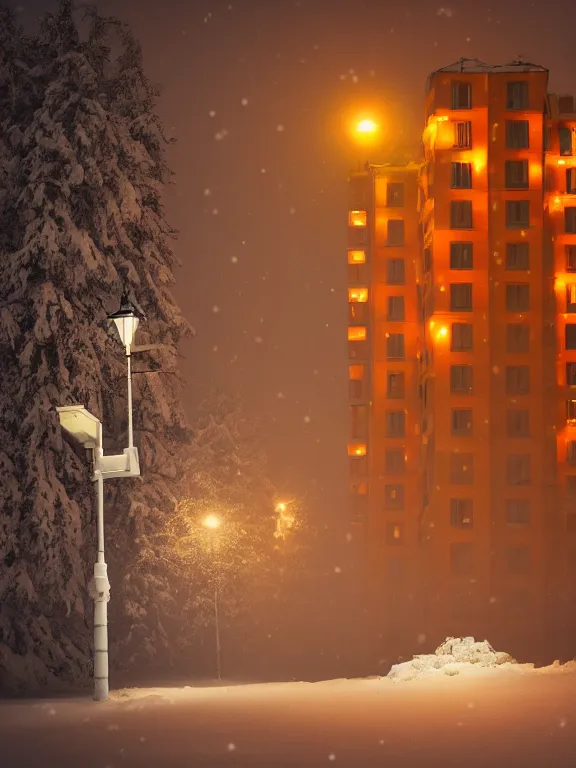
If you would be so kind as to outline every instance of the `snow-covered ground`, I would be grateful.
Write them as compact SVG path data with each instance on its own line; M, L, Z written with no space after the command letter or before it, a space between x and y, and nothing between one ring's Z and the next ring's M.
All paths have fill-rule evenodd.
M444 766L521 768L574 767L576 763L576 664L534 670L524 666L487 668L452 665L449 672L438 672L411 680L382 678L228 686L115 690L109 703L97 704L85 698L0 703L0 765L7 768L51 766L59 768L198 768L205 766L335 766L405 768Z

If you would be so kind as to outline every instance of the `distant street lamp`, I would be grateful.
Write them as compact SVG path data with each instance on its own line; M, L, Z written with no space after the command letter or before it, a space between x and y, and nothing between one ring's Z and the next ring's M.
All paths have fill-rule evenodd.
M138 451L133 444L131 357L131 349L140 318L124 293L121 300L120 310L107 318L109 323L115 323L121 342L125 347L128 366L128 447L119 455L103 455L102 423L82 405L77 404L56 408L62 428L80 442L91 454L94 481L96 485L97 503L97 561L94 565L94 576L89 585L89 593L94 602L94 700L107 701L109 695L108 633L107 604L110 599L110 587L104 553L104 537L103 480L119 477L135 477L140 475Z
M218 680L221 680L221 646L220 637L219 614L218 569L215 559L214 533L210 535L214 589L213 597L214 609L215 643L216 651L216 675ZM210 514L202 520L202 525L211 531L216 532L220 527L222 522L220 518L214 514Z
M369 119L364 119L359 121L356 127L357 133L370 134L374 134L378 130L378 126L373 120Z

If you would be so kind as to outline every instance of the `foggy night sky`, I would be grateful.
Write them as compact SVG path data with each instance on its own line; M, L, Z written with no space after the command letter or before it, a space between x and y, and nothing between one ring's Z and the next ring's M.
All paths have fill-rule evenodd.
M423 98L427 74L464 56L496 64L510 61L519 55L550 70L550 91L576 93L575 0L439 0L364 0L163 0L101 0L98 10L127 20L143 44L147 75L164 88L159 107L168 133L178 138L168 157L177 177L166 199L167 218L181 232L175 249L183 263L174 291L180 306L197 331L197 338L184 347L183 372L188 381L184 402L189 413L211 387L240 389L250 413L262 419L273 481L299 493L323 491L327 514L345 515L347 411L346 300L346 170L369 158L346 143L342 115L354 105L382 104L386 133L384 145L418 149L423 122ZM47 0L25 0L17 6L26 23L55 4Z

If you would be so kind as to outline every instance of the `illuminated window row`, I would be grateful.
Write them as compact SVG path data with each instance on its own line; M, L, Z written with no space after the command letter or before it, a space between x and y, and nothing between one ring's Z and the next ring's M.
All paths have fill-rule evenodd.
M530 200L507 200L505 203L505 225L507 229L527 229L530 225ZM473 229L473 209L471 200L452 200L450 203L450 229L463 229L468 230ZM576 233L576 208L574 208L574 214L568 213L571 209L565 207L566 228L566 232L572 232Z
M519 81L515 80L506 83L506 94L505 109L509 111L524 110L529 109L529 85L528 81ZM455 110L472 109L472 83L465 81L455 81L452 83L451 102L451 109Z

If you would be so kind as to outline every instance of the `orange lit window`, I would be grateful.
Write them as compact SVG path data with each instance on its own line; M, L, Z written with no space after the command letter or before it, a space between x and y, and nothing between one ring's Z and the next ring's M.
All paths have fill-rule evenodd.
M570 306L576 304L576 284L572 283L567 286L567 302Z
M367 452L367 448L366 444L356 443L348 443L348 456L356 456L361 457L366 456Z
M352 484L351 489L352 493L363 496L368 494L368 484L364 481L360 481Z
M358 380L360 381L364 379L365 375L365 370L366 366L358 364L356 365L349 365L349 380Z
M367 331L366 327L362 326L350 326L348 329L348 341L357 341L366 340L367 336Z
M356 288L348 288L348 302L356 302L363 303L368 301L368 289L355 287Z
M349 212L348 222L349 226L354 227L366 227L367 221L367 212L360 210L354 210Z
M348 250L348 264L361 264L366 263L366 252L363 250Z
M362 264L366 262L366 254L364 250L348 250L348 264Z

